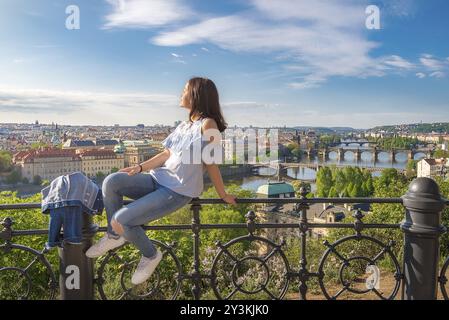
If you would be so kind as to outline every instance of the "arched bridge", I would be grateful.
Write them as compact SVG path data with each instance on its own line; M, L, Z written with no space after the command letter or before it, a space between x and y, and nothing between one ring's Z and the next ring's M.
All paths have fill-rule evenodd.
M375 147L370 149L356 148L330 147L318 150L316 149L311 149L305 150L308 158L312 158L312 155L318 155L325 161L329 160L329 154L333 152L337 153L337 160L343 161L347 152L353 152L355 160L360 161L363 153L370 153L374 162L378 162L378 158L380 153L385 153L389 154L390 160L395 163L396 159L396 156L401 153L406 154L409 160L413 160L416 154L421 153L425 154L427 158L431 157L433 149L429 148L411 149L412 150L404 149L397 149L385 150Z
M366 140L342 140L341 143L341 145L350 146L348 145L355 144L359 144L357 145L362 146L366 144L371 145L376 145L376 143L375 142L371 142Z
M279 163L274 165L260 164L255 164L251 166L254 168L269 167L278 171L285 177L285 171L290 168L305 168L310 169L315 171L319 171L320 169L329 165L324 164L308 163L289 163L283 162L285 163ZM370 172L380 172L387 168L383 167L363 166L358 165L359 168L366 170ZM343 168L348 167L348 165L332 164L333 167L339 168ZM401 172L405 172L405 169L394 168Z

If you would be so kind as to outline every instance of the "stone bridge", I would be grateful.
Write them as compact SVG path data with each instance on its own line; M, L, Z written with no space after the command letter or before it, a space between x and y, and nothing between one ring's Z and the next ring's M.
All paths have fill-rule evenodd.
M360 161L363 153L371 153L374 162L378 162L379 154L383 152L389 154L390 160L395 163L396 159L396 156L401 153L406 154L409 160L413 160L416 154L420 153L424 153L427 157L431 157L433 149L429 148L413 149L397 149L385 150L375 147L370 149L356 148L331 147L319 150L315 149L311 149L305 150L308 158L312 158L312 155L317 155L321 157L325 161L329 160L329 155L332 151L337 153L337 160L343 161L347 152L353 152L355 160Z
M273 165L255 164L251 166L254 168L265 167L269 167L273 169L277 170L280 175L286 177L286 170L290 168L305 168L310 169L316 171L320 170L322 168L330 165L325 164L303 163L289 163L283 162L285 163L281 163ZM358 165L359 168L366 170L370 172L380 172L387 168L383 167L363 166ZM331 166L338 168L343 168L348 167L348 165L332 164ZM395 169L403 173L406 169L396 168Z
M352 144L358 144L361 148L364 144L373 145L377 145L375 144L377 143L364 140L348 140L344 141L341 141L341 144L347 146L348 146Z

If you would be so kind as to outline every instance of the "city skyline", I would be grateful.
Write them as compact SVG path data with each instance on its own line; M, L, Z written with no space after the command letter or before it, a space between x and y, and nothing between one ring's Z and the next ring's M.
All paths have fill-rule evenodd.
M247 126L237 126L239 125L228 126L228 130L234 127L239 128L264 128L295 129L301 131L301 130L322 129L332 130L349 131L353 130L359 132L377 130L381 130L387 127L394 127L396 132L417 125L449 125L449 122L434 122L428 123L420 122L418 123L401 123L377 126L366 128L357 128L345 126L304 126L300 125L286 126L287 125L256 126L251 124ZM183 120L175 120L174 123L170 124L155 123L151 125L147 125L140 123L126 125L114 124L109 125L91 124L63 124L55 122L47 123L36 120L31 122L0 122L0 128L12 125L25 126L37 126L76 127L103 127L107 128L111 127L130 128L140 128L175 127ZM434 132L438 134L439 130Z
M449 7L448 1L434 0L425 3L409 0L377 1L334 1L322 0L311 3L304 1L272 1L264 0L215 2L166 0L140 1L55 1L45 0L37 2L5 0L0 6L0 122L53 122L63 125L149 125L160 124L171 125L177 120L187 118L187 112L178 106L180 94L186 80L192 76L206 76L215 81L219 90L225 118L231 126L307 126L369 128L381 125L427 122L449 122L449 80L449 45L447 41L449 26L445 13ZM368 5L377 5L380 10L381 30L368 30L364 24L367 17L365 10ZM68 30L65 25L67 17L66 8L71 5L79 6L80 13L80 30Z

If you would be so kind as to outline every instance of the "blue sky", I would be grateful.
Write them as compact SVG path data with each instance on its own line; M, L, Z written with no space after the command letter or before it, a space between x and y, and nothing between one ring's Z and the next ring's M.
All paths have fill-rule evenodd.
M349 126L363 128L384 124L449 121L449 2L445 0L420 1L416 0L367 1L363 0L251 0L247 1L165 0L1 0L0 5L0 122L55 122L63 124L171 124L176 120L186 118L186 112L178 106L179 96L186 81L193 76L205 76L214 80L219 89L224 115L230 125L283 126ZM368 5L377 5L380 10L381 30L368 30L365 25L366 15L365 10ZM66 8L76 4L80 10L80 30L66 29Z

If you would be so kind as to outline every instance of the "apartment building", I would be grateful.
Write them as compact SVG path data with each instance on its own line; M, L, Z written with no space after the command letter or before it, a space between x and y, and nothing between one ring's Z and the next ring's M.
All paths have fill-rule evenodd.
M90 150L80 149L76 150L72 149L41 149L37 150L31 150L18 152L13 155L13 163L21 169L22 177L27 179L31 182L35 176L39 176L43 179L50 181L61 175L79 171L90 177L95 177L97 173L101 172L107 175L115 168L120 169L124 167L124 155L107 149L94 149Z
M418 177L422 177L433 178L437 176L445 177L447 172L448 166L447 159L441 158L443 159L434 159L426 158L424 159L423 159L417 163L417 175Z
M111 150L105 149L96 149L92 150L76 150L76 153L80 156L81 160L81 170L86 176L90 177L94 177L100 172L106 175L111 173L115 169L120 169L124 168L124 155L121 153L117 153Z
M127 167L136 165L145 161L151 158L157 154L161 151L160 149L148 144L133 144L126 147L124 154L124 166Z
M71 150L59 150L55 149L51 150L45 149L47 150L40 150L22 151L13 155L13 163L21 169L22 177L27 179L32 183L34 176L39 176L43 179L48 180L52 180L61 175L82 170L81 157Z

